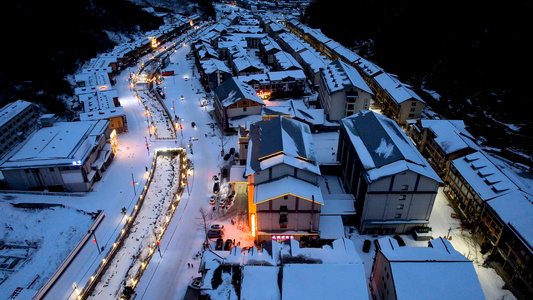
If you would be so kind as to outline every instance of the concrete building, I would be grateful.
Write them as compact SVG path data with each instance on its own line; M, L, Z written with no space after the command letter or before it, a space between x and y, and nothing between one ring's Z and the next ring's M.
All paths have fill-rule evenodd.
M464 299L481 300L485 297L472 262L455 250L448 240L440 238L429 241L429 247L400 247L396 239L385 237L378 240L379 246L373 263L370 281L370 287L373 298L378 300L425 299Z
M0 164L0 170L4 176L9 189L20 190L39 190L81 192L89 191L95 182L99 180L106 169L113 159L116 146L116 132L109 130L109 121L105 120L97 121L73 122L59 122L50 127L43 127L28 138L22 144L11 151Z
M319 85L319 97L318 101L320 105L324 110L326 116L329 121L338 121L345 117L350 116L360 111L369 109L371 104L373 93L355 68L348 65L341 61L337 60L326 66L326 69L321 70Z
M385 234L392 233L404 233L420 227L427 226L438 189L442 181L394 121L371 111L362 111L357 114L341 120L337 158L341 166L341 178L346 191L355 195L355 203L360 232Z
M22 100L18 100L8 104L0 109L0 158L4 156L10 149L12 149L22 141L27 136L39 127L39 123L37 121L39 117L40 113L38 106L34 103Z

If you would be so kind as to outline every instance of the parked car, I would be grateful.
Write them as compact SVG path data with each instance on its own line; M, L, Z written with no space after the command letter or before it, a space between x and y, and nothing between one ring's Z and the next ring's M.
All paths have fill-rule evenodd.
M207 234L207 237L210 238L221 238L223 235L223 231L221 230L209 230Z
M223 168L222 171L222 177L225 178L228 176L228 170L227 168Z
M222 196L219 202L219 205L220 207L224 207L226 204L227 198L224 196L223 198Z
M216 195L211 195L209 201L210 204L214 205L216 202Z
M235 148L231 147L233 148L230 148L229 154L232 155L234 155L235 151Z
M233 244L231 239L227 239L224 244L224 246L223 250L227 251L231 250L232 246L232 244Z
M212 181L219 182L220 181L217 175L213 175L212 179L214 180Z
M230 159L231 155L228 153L224 155L224 161L226 161Z
M222 250L223 248L224 240L222 238L218 238L216 241L215 251L216 250Z
M371 245L371 241L367 239L365 239L363 246L363 252L368 253L370 250Z
M184 100L184 96L182 94L180 98L182 100Z
M194 129L196 127L196 123L194 122L192 122L191 125Z
M220 187L219 182L215 181L213 188L213 193L218 194L218 193L220 189Z
M212 230L222 230L224 229L224 225L217 224L213 224L210 228Z

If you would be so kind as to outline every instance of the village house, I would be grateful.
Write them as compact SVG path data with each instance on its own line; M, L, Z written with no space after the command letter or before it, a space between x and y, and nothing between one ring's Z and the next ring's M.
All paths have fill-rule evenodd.
M229 124L232 118L237 118L251 115L255 115L259 116L261 112L261 108L265 105L262 99L260 98L252 87L243 82L231 77L215 89L214 94L214 110L217 123L223 131L234 130L239 126Z
M337 60L326 66L326 68L321 70L319 85L319 97L318 101L321 108L323 108L327 118L330 121L338 121L344 118L352 115L362 110L368 110L371 104L373 93L359 74L356 69L342 62Z
M395 122L390 119L371 111L362 111L357 114L341 120L337 158L341 167L341 177L345 190L354 195L359 229L363 233L377 233L384 234L409 232L421 227L427 226L438 189L442 181Z
M435 239L428 242L428 247L400 247L397 241L390 237L385 237L378 240L379 245L373 262L370 280L370 289L374 299L380 300L423 299L472 299L483 300L485 296L475 270L473 263L456 250L447 239L439 238Z
M217 59L208 59L202 61L199 70L202 82L206 88L206 90L213 90L225 81L232 76L232 71L224 62Z
M283 117L278 117L252 124L250 128L247 148L246 175L248 179L248 212L252 234L259 243L273 239L278 236L282 236L286 239L295 239L305 241L317 240L321 207L324 203L318 181L320 170L315 156L316 152L309 126L301 122Z
M123 107L121 107L118 97L118 92L115 90L105 90L103 91L98 90L87 93L78 94L78 100L82 103L83 111L79 116L81 121L87 121L105 119L110 120L109 127L111 130L115 130L119 133L127 132L128 131L126 116Z

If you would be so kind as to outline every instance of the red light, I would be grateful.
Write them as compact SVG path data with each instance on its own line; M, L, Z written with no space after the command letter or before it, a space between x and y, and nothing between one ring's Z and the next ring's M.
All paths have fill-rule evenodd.
M96 243L96 239L91 240L94 242L92 243Z
M134 184L133 180L131 183L132 187Z
M160 246L161 242L159 241L157 241L158 246Z

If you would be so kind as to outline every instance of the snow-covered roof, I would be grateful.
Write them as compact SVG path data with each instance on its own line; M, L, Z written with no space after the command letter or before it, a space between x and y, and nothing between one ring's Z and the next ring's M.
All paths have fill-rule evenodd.
M280 290L278 284L278 275L280 271L280 266L257 266L249 265L242 268L242 277L240 295L240 299L246 300L251 299L281 299Z
M255 185L254 193L254 204L257 204L277 198L288 194L296 196L300 199L311 201L323 205L324 203L321 191L319 187L306 181L290 176L286 176L281 178Z
M303 101L298 101L290 99L292 100L286 101L282 104L275 106L266 106L262 108L261 115L277 115L290 116L293 118L312 125L319 125L324 124L324 113L323 109L311 109L306 107Z
M506 176L481 152L476 152L454 160L453 159L452 164L456 169L483 201L486 201L518 189L516 185Z
M322 78L327 87L327 92L330 94L353 87L356 87L372 95L373 93L356 69L339 60L336 60L329 64L322 72Z
M344 227L343 222L341 216L324 216L321 212L319 224L320 238L323 239L339 239L344 238Z
M215 93L217 96L223 107L228 107L234 104L243 99L247 99L258 103L264 105L264 101L260 98L252 87L246 84L231 77L224 82L215 89Z
M228 68L224 62L217 59L209 59L201 61L201 65L204 70L205 74L211 74L217 71L223 72L231 74L232 73L230 69Z
M533 252L533 196L532 196L520 191L513 191L509 193L495 198L485 203L495 212L505 225L509 227L510 230L514 231L517 236L522 239L525 245Z
M462 120L447 120L425 119L421 119L421 126L424 128L428 128L433 132L435 136L434 140L444 152L446 155L463 149L470 148L475 150L480 149L475 142L475 138L466 130L466 126Z
M376 83L392 97L392 100L399 104L405 101L410 100L416 100L425 103L420 96L415 93L410 86L401 82L397 79L395 75L390 74L384 72L374 77Z
M96 120L114 118L116 117L125 116L125 113L123 107L110 107L112 108L101 109L97 111L95 111L84 113L80 113L79 118L80 116L80 121L83 121Z
M300 169L306 170L319 175L320 171L316 158L316 153L312 136L308 125L298 121L282 117L278 117L251 125L248 151L247 168L247 175L266 169L278 164L285 163Z
M92 91L88 93L80 94L78 96L79 101L83 103L83 109L85 113L87 113L102 110L106 110L111 108L115 108L115 104L114 99L118 98L118 94L117 90L103 90L105 91L95 90L97 91Z
M279 51L274 54L274 56L277 62L282 70L285 70L293 68L302 69L302 68L299 63L295 60L293 56L288 53L283 51Z
M22 100L17 100L17 101L10 103L6 105L0 109L0 126L4 126L7 122L20 113L29 107L36 104L34 104L34 103Z
M485 299L485 297L472 262L455 250L449 241L439 237L429 242L430 247L400 247L395 239L388 237L379 239L381 252L390 263L391 276L394 283L397 299L432 299L435 295L439 295L438 299Z
M84 161L98 142L98 137L103 134L108 127L109 121L100 120L100 121L59 122L50 127L43 127L26 140L18 151L12 153L10 157L1 165L1 168L6 168L34 167L52 165L72 165L74 161Z
M441 181L439 177L395 122L388 118L371 111L362 111L356 114L341 120L341 124L346 130L348 136L366 172L367 179L371 182L375 180L409 170L427 177L441 183Z

